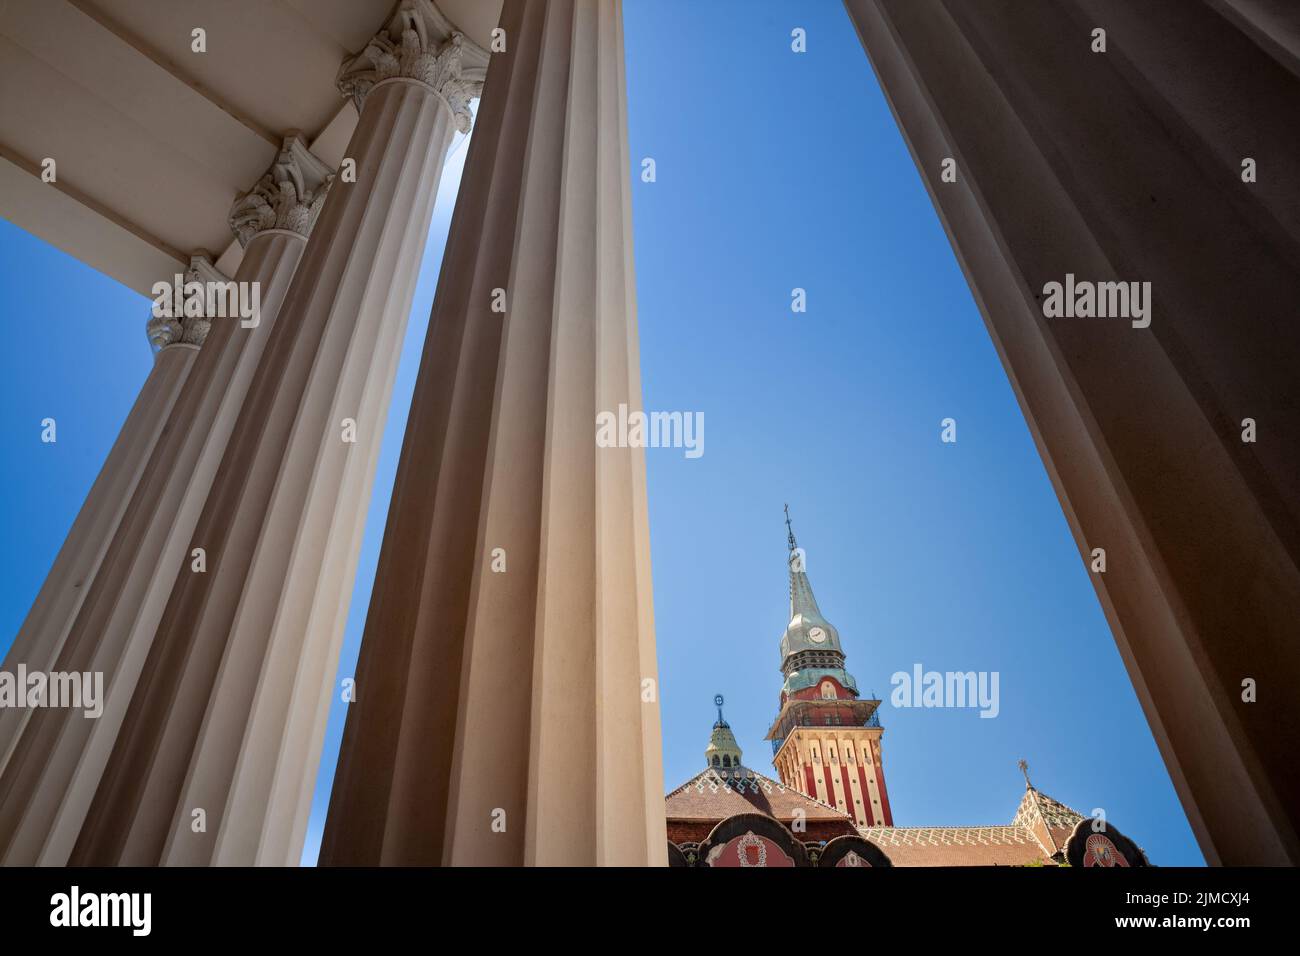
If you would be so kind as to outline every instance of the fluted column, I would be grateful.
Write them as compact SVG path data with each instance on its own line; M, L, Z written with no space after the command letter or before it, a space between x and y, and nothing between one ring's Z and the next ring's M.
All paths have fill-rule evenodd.
M469 129L469 102L480 84L487 56L455 33L426 0L404 0L385 29L340 71L340 88L355 99L361 114L344 160L355 162L355 178L341 173L325 204L257 368L191 541L209 555L206 574L181 573L172 590L114 750L72 857L73 863L294 864L300 852L384 418L444 159L456 129Z
M1300 774L1296 773L1300 670L1300 405L1295 399L1300 356L1300 181L1294 173L1300 146L1300 74L1296 73L1297 17L1294 5L1245 0L1058 0L1052 3L939 0L845 0L848 9L961 262L1061 501L1153 733L1208 862L1230 864L1300 864ZM1145 317L1065 318L1044 303L1074 278L1087 283L1150 283Z
M6 863L62 864L67 861L107 762L175 580L208 559L191 553L189 542L299 259L333 176L296 134L289 136L267 175L232 207L230 225L246 249L234 281L257 293L260 309L255 319L212 318L203 349L172 410L168 427L156 446L108 548L100 573L86 585L87 594L57 659L57 670L104 672L107 697L103 715L91 721L74 711L43 711L34 715L14 750L14 760L0 778L0 858Z
M209 324L201 318L175 319L149 316L147 334L156 351L154 364L97 478L93 484L33 604L4 660L3 669L11 672L21 663L31 671L50 671L104 557L161 434L171 420L172 410L206 335ZM31 713L28 709L0 708L0 774L6 765ZM205 255L196 254L187 269L177 268L187 282L223 278ZM159 279L170 284L172 275Z
M502 19L510 50L495 54L449 238L389 516L320 858L322 864L665 864L665 839L643 451L595 447L596 414L640 405L621 16L617 0L506 1ZM492 307L505 291L505 315Z

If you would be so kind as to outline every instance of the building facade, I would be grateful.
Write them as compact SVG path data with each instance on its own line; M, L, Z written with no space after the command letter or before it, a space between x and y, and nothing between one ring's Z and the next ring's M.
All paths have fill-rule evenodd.
M621 3L616 0L382 0L270 5L256 19L211 3L198 27L189 3L88 4L14 0L0 6L0 215L143 294L179 273L261 289L261 322L247 329L209 314L149 324L157 364L9 652L4 669L104 672L110 696L97 724L46 711L0 712L0 864L287 864L300 859L370 492L434 199L453 140L475 125L412 405L357 676L364 690L349 715L320 859L335 864L662 864L659 704L640 693L657 682L643 450L594 447L590 424L601 411L641 408ZM1300 406L1292 399L1300 348L1300 178L1287 174L1300 147L1300 16L1269 0L980 4L933 0L845 0L845 6L965 272L1081 552L1110 561L1092 582L1207 861L1235 865L1300 863L1300 776L1294 772L1300 672ZM780 715L772 727L778 783L883 837L892 827L875 702L861 698L803 572L792 572ZM1145 326L1057 321L1034 291L1073 275L1153 284L1158 298ZM1130 859L1088 835L1078 859ZM483 824L498 810L513 822L504 837ZM508 576L490 569L496 550L511 557Z
M839 632L821 613L811 587L802 550L797 544L786 508L789 553L790 619L779 644L783 678L778 713L767 735L773 746L773 763L783 784L840 810L862 826L891 826L892 821L881 756L882 729L878 715L879 700L861 699L854 677L847 672Z
M777 867L831 865L889 865L888 859L862 837L850 816L825 802L744 766L742 751L722 713L722 696L714 698L719 711L705 751L706 768L665 797L669 864L675 866L740 867L749 866Z
M658 702L641 700L642 682L656 683L643 448L596 449L590 424L603 409L640 409L621 3L616 0L351 0L347 4L270 5L255 18L241 5L160 2L86 6L20 0L0 10L0 71L7 96L0 120L0 214L142 293L180 273L261 292L260 322L209 314L149 321L157 366L3 667L104 673L107 699L101 720L55 709L0 711L0 865L295 865L301 858L380 446L433 208L453 142L473 128L413 399L319 859L324 864L656 865L665 863ZM493 573L495 553L509 554L509 574Z
M746 767L742 750L722 712L723 696L714 697L718 712L705 752L705 769L665 796L669 865L710 867L865 866L1148 866L1144 851L1105 820L1088 817L1032 787L1024 760L1025 789L1008 825L895 827L886 788L881 753L880 700L860 698L856 682L845 668L846 656L838 630L824 617L812 592L802 551L797 544L786 508L791 617L780 641L782 682L778 714L766 736L772 744L776 780Z

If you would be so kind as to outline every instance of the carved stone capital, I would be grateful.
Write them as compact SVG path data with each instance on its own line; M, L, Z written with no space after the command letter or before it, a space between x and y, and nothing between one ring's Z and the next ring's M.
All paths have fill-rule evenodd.
M146 332L151 344L159 351L171 345L182 344L198 347L203 344L211 326L210 318L199 316L195 317L177 316L174 309L171 316L159 316L152 314L146 324ZM180 280L184 282L230 282L228 278L216 268L207 252L198 252L191 256L190 263Z
M229 215L229 225L244 248L260 232L270 229L284 229L308 236L334 178L334 172L313 154L299 133L291 133L285 137L282 148L268 171L250 191L235 201Z
M343 62L336 82L343 95L351 97L360 113L370 89L385 80L397 77L413 79L428 85L450 109L457 129L468 134L472 123L470 101L481 93L488 60L488 53L460 33L429 0L401 0L391 20L367 45L364 50Z

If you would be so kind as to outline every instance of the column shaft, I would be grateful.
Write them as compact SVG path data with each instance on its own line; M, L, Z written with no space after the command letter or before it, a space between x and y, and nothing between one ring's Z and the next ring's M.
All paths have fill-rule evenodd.
M236 318L215 319L208 337L109 545L100 573L88 584L87 594L55 663L56 670L103 672L107 699L101 717L87 720L80 711L35 711L15 749L13 761L0 779L0 846L5 864L66 864L115 741L176 576L193 573L189 542L250 383L305 243L305 236L280 229L258 233L248 245L234 281L258 284L261 297L260 321L256 328L244 329Z
M501 24L510 40L509 52L495 54L457 207L416 389L358 668L358 698L349 715L320 858L324 864L641 864L666 862L643 454L638 448L595 448L596 413L640 406L620 5L609 0L506 1ZM495 288L506 291L506 315L492 311Z
M1300 648L1295 639L1300 599L1300 408L1293 399L1300 348L1293 304L1300 299L1300 183L1292 173L1300 144L1300 81L1294 71L1295 18L1249 0L1203 2L1071 0L1050 4L943 0L845 0L849 11L976 296L1085 560L1104 547L1107 566L1093 581L1144 710L1206 857L1213 864L1294 864L1300 861L1300 777L1294 773L1295 742L1300 731ZM1044 317L1045 283L1064 283L1068 273L1088 282L1151 282L1150 327L1134 328L1124 319ZM942 162L956 160L957 182L942 181ZM1258 440L1242 441L1245 418L1257 422ZM1106 52L1093 52L1095 29L1106 30ZM1247 158L1258 164L1254 182L1242 176ZM1242 690L1247 681L1258 682L1254 702Z
M323 209L254 377L190 544L208 550L208 572L177 578L105 775L72 857L73 863L294 863L300 850L384 416L443 162L453 134L453 117L444 99L424 82L394 77L370 89L346 156L356 160L356 182L339 179ZM193 810L206 812L206 832L193 832ZM355 421L355 443L344 440L343 419Z
M193 346L178 343L160 350L136 400L106 460L90 490L34 602L4 660L3 669L12 672L20 662L31 671L50 671L98 568L157 441L169 421L172 408L198 352ZM0 774L4 770L31 711L27 709L0 708Z

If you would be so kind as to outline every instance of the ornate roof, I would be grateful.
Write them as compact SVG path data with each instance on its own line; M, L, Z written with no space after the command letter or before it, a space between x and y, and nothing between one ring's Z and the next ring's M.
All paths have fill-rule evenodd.
M1032 787L1028 785L1011 825L1027 825L1039 821L1045 822L1049 827L1070 829L1083 817L1080 813Z
M1074 827L1083 817L1078 812L1042 793L1027 783L1026 790L1011 824L1024 827L1034 833L1036 839L1054 855L1063 850L1065 843Z
M728 771L710 767L666 795L666 819L674 820L718 821L739 813L762 813L784 823L797 819L802 810L802 818L808 821L821 820L843 821L851 826L851 818L839 810L745 767Z
M1006 826L934 827L859 827L859 832L867 839L882 848L896 866L971 866L1026 865L1049 862L1061 853L1072 829L1083 817L1071 808L1029 786L1011 824Z
M989 826L985 827L859 827L862 837L882 848L895 866L1002 866L1025 865L1047 862L1051 857L1026 826Z

